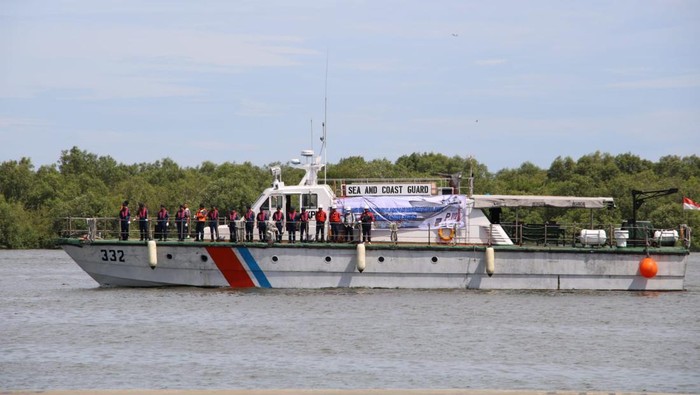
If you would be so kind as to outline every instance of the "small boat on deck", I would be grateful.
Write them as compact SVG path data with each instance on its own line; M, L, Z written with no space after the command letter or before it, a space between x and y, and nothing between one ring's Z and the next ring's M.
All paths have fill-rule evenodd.
M223 240L211 242L177 241L122 241L117 239L117 219L70 219L70 230L58 242L83 270L102 286L148 287L179 286L248 288L325 288L348 287L445 289L632 290L683 290L690 243L690 229L684 226L674 229L637 229L636 223L620 226L545 224L500 223L497 212L504 207L553 207L579 209L609 209L615 205L610 197L532 196L458 194L458 190L427 181L341 183L338 192L327 183L319 183L318 174L323 169L322 156L307 150L302 152L308 163L297 165L306 171L299 185L284 185L278 168L273 171L274 181L251 207L255 213L280 207L283 213L292 207L306 209L310 216L309 229L310 240L274 242L274 234L261 241L256 233L252 242L230 242L229 227L223 223L219 228ZM313 219L321 207L332 207L350 215L345 232L333 242L313 240L316 225ZM363 240L358 222L360 214L366 207L375 215L370 243ZM276 229L271 222L267 229Z

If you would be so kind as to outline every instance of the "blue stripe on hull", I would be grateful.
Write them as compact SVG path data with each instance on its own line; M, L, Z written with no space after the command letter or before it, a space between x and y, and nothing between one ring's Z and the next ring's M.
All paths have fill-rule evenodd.
M264 273L260 268L255 259L250 252L248 248L244 247L238 247L236 248L245 261L251 271L262 288L272 288L267 278Z

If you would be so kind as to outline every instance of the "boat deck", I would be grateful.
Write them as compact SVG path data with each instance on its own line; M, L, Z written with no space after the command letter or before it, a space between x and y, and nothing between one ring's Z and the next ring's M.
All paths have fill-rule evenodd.
M425 250L450 250L473 251L485 251L486 248L491 247L496 251L517 251L561 253L577 253L586 252L591 253L637 255L646 253L664 255L689 255L689 250L681 246L641 247L620 247L605 245L598 246L568 245L502 245L444 244L374 242L370 244L365 244L365 248L369 250L392 250L396 249L420 251ZM284 241L282 243L252 242L205 241L199 242L189 239L185 241L171 240L167 241L156 241L156 245L181 246L200 246L204 247L217 246L240 246L258 248L270 248L355 249L358 243L301 242L291 243ZM98 239L93 241L76 238L62 238L57 240L59 245L80 245L84 244L109 245L146 245L145 241L136 240Z

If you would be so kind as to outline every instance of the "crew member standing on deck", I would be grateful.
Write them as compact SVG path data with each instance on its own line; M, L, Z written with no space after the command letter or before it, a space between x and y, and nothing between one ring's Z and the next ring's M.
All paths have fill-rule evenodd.
M156 231L156 235L159 241L167 241L167 230L169 218L169 214L165 206L161 204L159 212L157 214Z
M178 237L178 241L184 241L185 237L185 214L184 205L179 205L179 209L176 213L175 221L177 230Z
M259 213L258 213L256 218L257 220L257 224L259 235L259 241L263 242L267 241L267 223L268 217L264 209L261 208Z
M230 241L233 242L238 242L238 225L237 223L240 219L238 213L234 207L229 213L228 217L229 221Z
M139 222L140 239L141 241L146 240L146 241L150 239L149 233L148 214L147 206L143 203L139 203L139 208L137 214Z
M315 216L316 222L316 228L315 237L316 241L324 242L325 227L326 217L327 217L326 213L323 209L323 205L319 205ZM320 238L318 237L320 232Z
M300 242L309 242L309 236L308 232L309 228L309 214L306 210L306 208L302 208L302 210L298 217L299 225L300 239L299 237Z
M207 216L208 216L210 232L210 237L211 241L219 241L219 236L218 225L219 215L218 210L216 206L212 206L211 212L210 210Z
M196 236L195 241L204 241L203 236L204 238L204 231L208 213L203 204L199 204L199 210L195 213L196 219Z
M362 230L362 242L366 242L371 245L371 234L372 224L374 221L374 215L369 211L369 206L365 205L364 210L360 218L361 222Z
M124 201L122 205L119 213L120 225L120 232L121 240L128 240L129 231L130 215L130 211L128 207L129 201Z
M273 214L272 218L275 223L276 231L276 241L280 243L281 243L282 239L282 235L284 226L283 221L284 223L284 214L281 210L281 206L277 206L277 210Z
M190 238L191 220L192 217L191 212L187 203L184 203L184 211L185 219L183 223L184 229L184 233L186 238Z
M338 242L342 241L341 238L341 216L337 209L336 205L332 205L330 210L329 217L329 221L331 229L331 235L329 235L329 241L334 242Z
M350 207L345 207L345 211L343 217L343 222L345 230L345 242L353 242L353 237L355 220L354 216Z
M255 215L253 211L250 206L247 206L247 210L244 215L245 223L245 242L253 242L253 236L255 220Z
M297 240L295 239L297 227L298 215L294 207L292 205L287 213L286 220L286 227L288 234L288 239L289 243L293 243Z

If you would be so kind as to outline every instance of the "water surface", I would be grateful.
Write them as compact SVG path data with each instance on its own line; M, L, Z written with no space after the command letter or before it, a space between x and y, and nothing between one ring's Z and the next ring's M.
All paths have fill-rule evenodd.
M689 265L685 292L403 290L343 289L317 290L250 290L175 288L136 289L101 288L61 250L0 251L0 389L75 389L168 388L172 389L271 388L487 388L502 389L700 392L700 260L694 256Z

